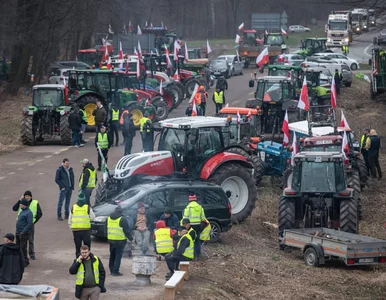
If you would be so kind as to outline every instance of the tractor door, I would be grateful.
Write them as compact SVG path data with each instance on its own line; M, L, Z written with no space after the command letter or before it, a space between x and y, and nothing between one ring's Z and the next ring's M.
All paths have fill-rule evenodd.
M173 156L175 168L176 171L182 171L187 165L187 156L189 156L189 148L186 152L186 131L181 129L169 128L165 128L162 132L159 143L158 151L170 151Z

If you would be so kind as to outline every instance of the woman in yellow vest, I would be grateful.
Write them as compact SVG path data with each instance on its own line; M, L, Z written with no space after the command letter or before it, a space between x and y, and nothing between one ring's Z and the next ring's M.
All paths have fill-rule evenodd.
M159 220L156 224L156 230L155 230L153 238L155 242L156 249L156 253L160 255L164 256L174 250L173 237L177 230L173 230L168 227L166 227L165 221L161 220Z

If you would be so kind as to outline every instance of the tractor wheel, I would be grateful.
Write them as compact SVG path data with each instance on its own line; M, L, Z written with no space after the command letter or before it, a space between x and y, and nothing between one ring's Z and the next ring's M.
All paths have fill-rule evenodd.
M244 220L252 213L257 199L257 190L250 172L244 167L236 163L227 163L217 168L208 180L222 187L230 201L232 208L232 223L238 224Z
M181 84L181 83L173 81L172 84L169 85L177 89L178 89L179 93L180 94L182 99L181 101L182 101L186 98L185 95L185 89L184 85Z
M278 220L278 233L279 237L282 237L285 229L295 229L296 217L295 199L283 196L279 198Z
M128 110L130 111L133 116L133 122L135 126L139 126L139 120L143 117L144 113L144 108L138 103L133 103L128 106Z
M251 155L251 157L255 170L254 169L254 174L255 184L258 185L261 181L264 175L265 169L264 163L258 155Z
M146 112L147 112L149 116L147 117L153 122L155 122L156 116L156 109L154 105L152 104L148 105L143 107L145 113Z
M362 158L358 158L356 161L356 169L358 170L360 179L361 186L362 190L365 186L367 182L369 174L368 175L368 170Z
M186 97L190 98L192 94L194 92L195 84L200 85L200 81L194 78L190 78L185 84L185 89Z
M167 105L168 109L169 114L175 107L176 100L175 95L172 89L166 88L163 91L163 96L162 94L163 99Z
M176 108L182 103L183 99L183 95L180 90L176 85L171 85L173 86L168 87L173 94L175 103L175 108Z
M361 184L359 174L357 170L353 170L353 172L349 173L347 177L347 185L354 190L354 198L358 199L358 216L360 220L362 217L362 212L361 193Z
M84 106L84 110L86 114L87 118L86 132L87 131L95 131L95 116L92 115L93 111L97 108L96 103L96 101L101 99L94 96L86 96L77 100L77 104L80 106Z
M156 116L155 120L156 122L161 121L167 119L168 115L169 114L167 105L164 100L160 97L155 97L152 103L153 103L154 106L156 110Z
M35 131L34 133L33 126L33 116L23 115L22 114L20 129L21 140L23 145L29 145L31 146L36 144Z
M358 222L359 224L358 217L358 199L355 195L351 198L346 200L341 200L340 203L340 230L346 232L356 234L358 234Z
M107 187L106 183L102 180L102 181L98 183L96 190L95 198L95 202L94 205L98 205L107 202L107 191L106 187Z
M66 145L71 145L72 143L72 132L70 128L69 127L69 115L71 114L67 114L65 115L61 115L60 118L60 130L61 144Z
M284 189L291 186L292 182L293 174L293 169L291 168L289 168L284 171L281 182L281 188Z

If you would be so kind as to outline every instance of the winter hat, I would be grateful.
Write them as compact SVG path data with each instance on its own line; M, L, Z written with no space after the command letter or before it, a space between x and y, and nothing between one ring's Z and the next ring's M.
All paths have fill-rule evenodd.
M164 213L164 214L168 214L172 215L173 213L171 209L169 208L165 208Z
M189 197L189 201L197 201L197 198L195 194L190 194Z
M138 208L144 208L145 206L143 202L138 202L137 205Z
M115 212L118 213L122 213L123 211L122 207L119 205L115 208Z
M29 205L28 199L27 201L24 197L20 202L20 204L27 206Z
M84 204L85 200L85 197L83 193L81 191L78 195L77 200L79 202L83 202Z
M190 224L190 220L188 218L184 218L182 221L182 223L183 225L188 224Z
M32 197L32 195L31 191L28 190L24 192L24 196L26 196L27 195Z
M10 233L8 233L3 237L6 238L11 241L13 242L15 238L14 234Z
M156 222L156 229L162 228L166 228L166 225L164 221L162 220L160 220Z

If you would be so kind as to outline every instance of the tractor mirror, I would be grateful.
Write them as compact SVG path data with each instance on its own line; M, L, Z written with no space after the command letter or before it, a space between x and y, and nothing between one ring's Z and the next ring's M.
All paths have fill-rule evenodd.
M254 81L252 78L249 82L249 87L252 88L254 87Z

